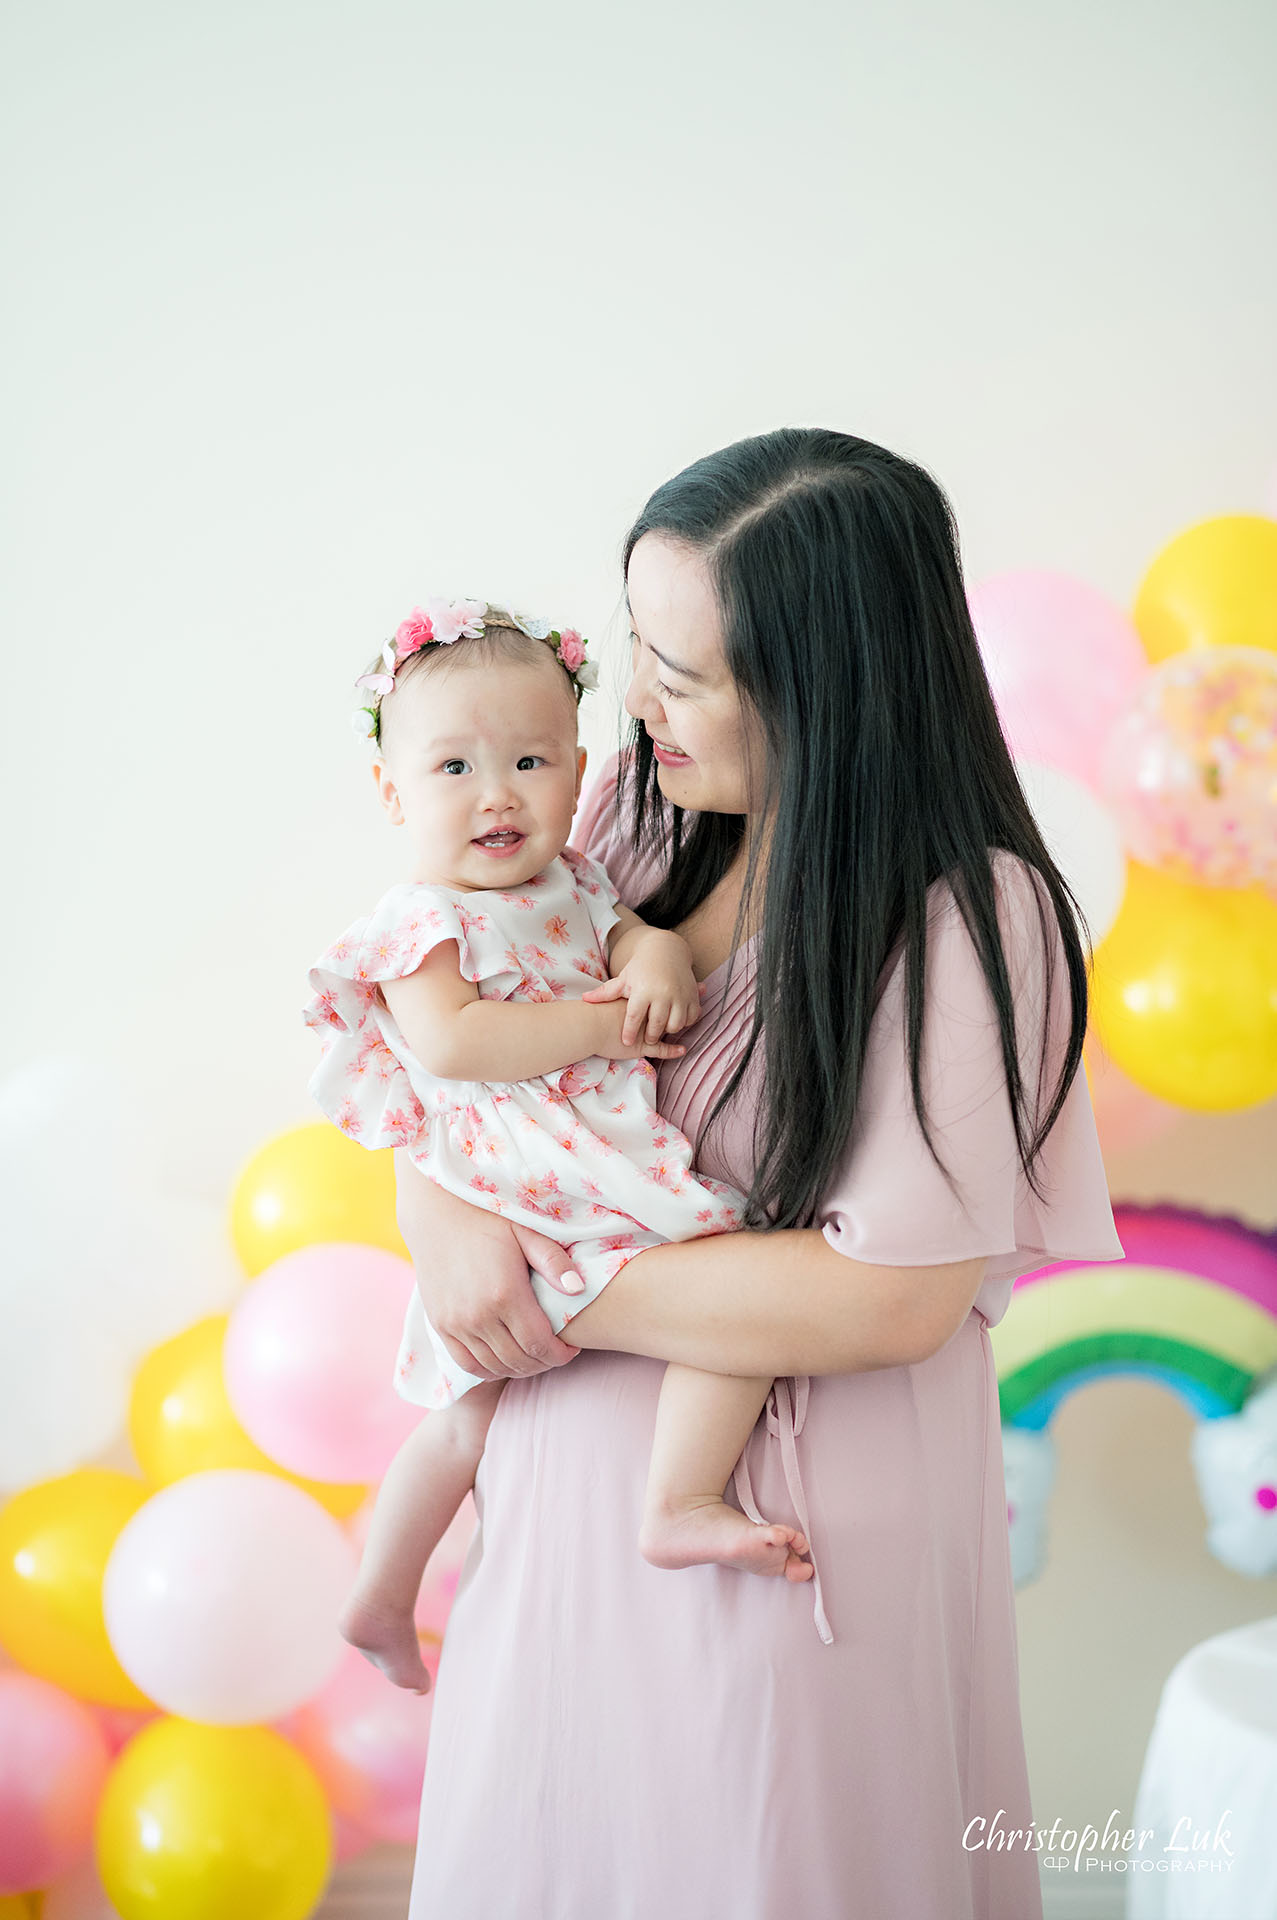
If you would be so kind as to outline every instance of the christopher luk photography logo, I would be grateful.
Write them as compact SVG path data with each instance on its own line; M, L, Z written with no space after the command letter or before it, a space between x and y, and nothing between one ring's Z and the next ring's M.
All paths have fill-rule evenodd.
M1165 1832L1153 1827L1122 1827L1120 1809L1113 1808L1102 1833L1093 1824L1073 1829L1058 1819L1050 1826L1017 1827L1009 1824L1005 1808L990 1818L975 1815L962 1833L965 1850L1024 1851L1040 1853L1043 1870L1085 1873L1178 1873L1226 1875L1235 1856L1228 1822L1233 1811L1226 1807L1211 1824L1203 1824L1188 1813L1177 1818Z

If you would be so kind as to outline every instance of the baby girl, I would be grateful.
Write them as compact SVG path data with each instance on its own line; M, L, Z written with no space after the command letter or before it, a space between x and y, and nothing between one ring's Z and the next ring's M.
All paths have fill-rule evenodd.
M473 601L431 601L402 624L374 667L356 682L370 696L355 724L371 738L376 789L391 821L405 830L407 880L393 887L311 967L304 1018L324 1044L309 1090L338 1127L370 1149L404 1146L422 1173L458 1195L560 1241L574 1261L560 1292L534 1272L531 1286L557 1335L639 1250L734 1229L744 1220L741 1195L691 1171L692 1146L656 1112L650 1057L671 1058L686 1048L666 1038L699 1019L699 990L687 945L677 933L649 926L620 902L603 866L566 845L587 761L576 740L579 697L598 677L580 635ZM426 1561L472 1485L503 1380L485 1380L458 1367L412 1292L395 1372L398 1393L429 1411L391 1463L378 1493L356 1584L342 1612L341 1632L401 1687L429 1689L412 1617ZM813 1576L804 1535L787 1525L758 1524L723 1499L726 1483L766 1400L772 1382L669 1365L663 1379L638 1546L649 1563L668 1569L712 1562L801 1582Z

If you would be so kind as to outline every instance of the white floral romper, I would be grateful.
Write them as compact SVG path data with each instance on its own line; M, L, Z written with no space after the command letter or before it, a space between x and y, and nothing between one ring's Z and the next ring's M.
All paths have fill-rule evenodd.
M617 920L617 895L601 863L569 847L515 891L469 891L419 883L398 884L322 954L307 976L313 991L302 1017L321 1037L323 1051L308 1088L322 1109L348 1136L371 1149L405 1146L421 1172L464 1199L537 1229L565 1246L587 1287L568 1297L533 1273L532 1289L557 1334L640 1249L736 1229L743 1221L743 1198L724 1182L691 1173L692 1145L655 1110L655 1068L646 1060L611 1061L595 1055L549 1075L509 1082L448 1081L429 1074L416 1059L377 990L377 982L411 975L435 944L457 941L462 975L487 999L541 1001L578 996L608 976L606 935ZM396 1365L395 1386L404 1399L434 1410L451 1404L480 1381L454 1364L431 1325L413 1288Z

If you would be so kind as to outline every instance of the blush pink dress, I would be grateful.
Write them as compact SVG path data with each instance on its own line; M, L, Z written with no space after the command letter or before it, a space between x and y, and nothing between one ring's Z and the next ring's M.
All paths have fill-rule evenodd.
M937 882L930 924L924 1092L939 1150L963 1188L964 1212L928 1156L910 1104L902 1018L903 961L887 963L856 1124L820 1213L823 1238L856 1261L927 1266L987 1254L987 1275L964 1326L927 1362L870 1372L777 1380L727 1495L807 1532L820 1580L797 1585L710 1566L675 1572L649 1567L635 1545L663 1364L645 1357L586 1350L565 1366L505 1385L474 1489L479 1522L457 1585L437 1675L409 1920L895 1920L1037 1920L1041 1910L1036 1853L980 1846L982 1834L1030 1827L996 1377L988 1330L1006 1311L1014 1277L1057 1260L1121 1259L1084 1076L1077 1076L1043 1154L1048 1204L1037 1202L1018 1168L993 1008L951 892ZM691 1138L739 1056L749 1027L753 972L750 946L715 971L685 1055L658 1065L657 1108ZM1063 954L1047 1010L1029 870L999 851L994 870L1026 1072L1033 1086L1045 1011L1055 1066L1068 1034ZM655 876L635 863L613 809L614 757L581 801L573 844L605 865L626 904L637 904ZM756 1051L734 1120L709 1135L696 1169L746 1191L761 1059ZM855 1268L849 1265L847 1313L855 1315Z

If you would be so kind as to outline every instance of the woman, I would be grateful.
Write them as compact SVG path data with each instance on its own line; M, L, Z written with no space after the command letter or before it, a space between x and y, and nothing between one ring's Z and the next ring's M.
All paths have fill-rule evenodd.
M562 1249L433 1187L399 1154L400 1219L430 1316L461 1366L508 1377L475 1489L480 1523L459 1581L439 1667L410 1915L428 1920L771 1920L794 1911L812 1920L1031 1920L1040 1913L1037 1854L1002 1836L1030 1828L995 1374L987 1328L1005 1312L1014 1276L1059 1259L1120 1259L1080 1058L1088 979L1068 893L1036 830L1005 747L969 620L948 502L925 471L875 445L831 432L784 430L712 454L657 490L626 543L635 738L583 799L573 844L605 863L627 904L686 936L706 995L684 1055L658 1066L658 1106L697 1146L696 1166L751 1196L747 1230L640 1252L557 1341L533 1299L526 1268L559 1275ZM644 1563L635 1544L663 1361L779 1377L734 1481L743 1510L802 1528L817 1576L803 1585L707 1566L666 1573ZM473 1306L475 1271L491 1276L484 1306Z

